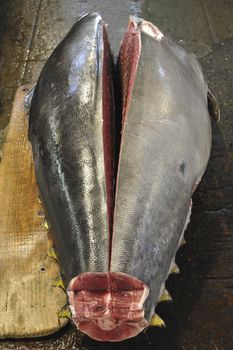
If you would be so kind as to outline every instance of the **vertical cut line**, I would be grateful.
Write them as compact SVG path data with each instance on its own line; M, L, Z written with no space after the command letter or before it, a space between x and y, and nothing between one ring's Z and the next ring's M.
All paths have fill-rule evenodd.
M114 131L114 127L115 117L113 88L112 67L112 57L108 40L105 25L103 28L103 44L104 48L103 61L103 123L103 139L104 161L105 176L106 186L107 208L108 232L109 237L108 264L108 269L110 265L111 248L112 228L113 219L114 197Z
M112 246L114 231L114 224L116 216L116 207L118 188L119 175L120 171L120 166L122 151L122 145L124 141L124 133L126 122L128 112L131 100L133 88L136 76L141 50L141 34L139 29L138 31L137 23L134 21L129 21L128 27L121 44L119 56L118 61L118 67L120 75L120 85L119 89L121 92L122 109L121 110L121 128L120 137L119 154L117 166L116 177L115 200L115 204L113 212L112 225L111 248L112 251ZM110 264L109 268L111 269L111 250L110 253Z

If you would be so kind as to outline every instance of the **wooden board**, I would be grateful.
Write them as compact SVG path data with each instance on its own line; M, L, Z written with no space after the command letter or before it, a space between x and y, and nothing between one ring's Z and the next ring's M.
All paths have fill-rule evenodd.
M30 337L50 334L61 328L67 323L67 319L59 317L59 312L66 303L66 295L62 289L53 285L60 277L59 266L54 258L49 257L48 253L51 248L51 242L48 238L48 231L43 227L44 217L43 208L39 202L32 158L31 147L27 137L28 119L23 107L23 100L29 89L28 85L17 89L6 140L3 151L2 160L0 167L0 338L13 337Z

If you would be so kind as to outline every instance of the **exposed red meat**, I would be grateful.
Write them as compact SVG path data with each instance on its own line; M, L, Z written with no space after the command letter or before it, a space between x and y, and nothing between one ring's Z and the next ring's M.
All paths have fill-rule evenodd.
M105 27L103 27L104 48L103 71L103 88L103 137L104 159L106 182L107 206L107 210L109 230L109 251L111 248L112 223L113 219L114 193L114 131L114 97L113 92L112 69L112 59L106 31Z
M122 86L122 97L123 101L122 120L122 128L123 128L125 120L130 103L132 91L136 74L141 48L140 36L140 32L137 28L136 22L129 22L129 24L121 45L119 59L120 70Z
M144 318L143 304L148 294L148 288L144 283L133 277L122 273L108 272L110 273L92 273L90 272L79 275L72 280L68 288L70 307L73 314L73 319L78 328L83 332L89 335L94 339L106 341L119 341L129 337L133 337L143 330L147 326L147 322Z

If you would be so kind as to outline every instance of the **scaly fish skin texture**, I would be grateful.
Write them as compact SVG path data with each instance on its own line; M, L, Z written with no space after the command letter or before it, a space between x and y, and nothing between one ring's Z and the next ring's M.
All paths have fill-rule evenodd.
M200 67L195 57L167 38L152 23L131 16L128 29L122 43L118 61L121 75L122 105L122 129L118 136L121 140L116 142L113 127L115 120L113 104L113 80L110 65L110 55L103 20L98 14L87 14L78 21L46 62L33 93L28 97L27 106L31 102L29 128L29 135L32 145L38 188L54 235L55 247L63 274L73 320L77 327L92 338L101 341L120 341L137 335L150 324L163 326L163 322L158 315L153 316L159 300L171 300L169 293L164 289L166 281L174 266L175 256L188 223L191 210L191 197L205 170L209 158L211 145L211 130L207 102L208 89ZM120 144L118 164L113 165L117 144ZM213 108L213 113L218 114L217 108Z
M67 286L71 278L82 272L93 271L103 272L108 270L109 232L107 214L105 177L103 151L103 135L102 131L103 123L102 95L103 53L103 19L97 14L91 14L85 16L78 21L52 54L46 63L37 83L31 102L29 136L32 144L37 180L40 192L54 236L55 244L65 281Z

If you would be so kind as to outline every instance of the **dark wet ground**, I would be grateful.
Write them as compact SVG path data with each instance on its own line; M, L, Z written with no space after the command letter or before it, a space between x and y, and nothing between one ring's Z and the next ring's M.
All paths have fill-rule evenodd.
M102 349L141 349L178 350L233 349L233 133L233 0L145 0L138 1L118 0L0 0L0 143L4 138L4 131L8 123L14 95L17 87L25 83L35 82L46 59L79 16L87 11L100 11L109 25L110 39L114 53L116 54L130 14L136 14L154 22L164 33L177 40L181 41L198 56L202 65L209 85L219 101L221 112L221 123L213 125L213 145L211 159L205 176L194 197L193 212L186 236L188 244L179 251L177 260L181 270L181 275L170 277L167 286L173 297L175 303L167 305L160 305L158 310L167 324L167 329L151 329L133 340L117 344L103 344L92 341L80 335L70 325L60 333L42 340L13 341L4 341L0 343L0 349Z

